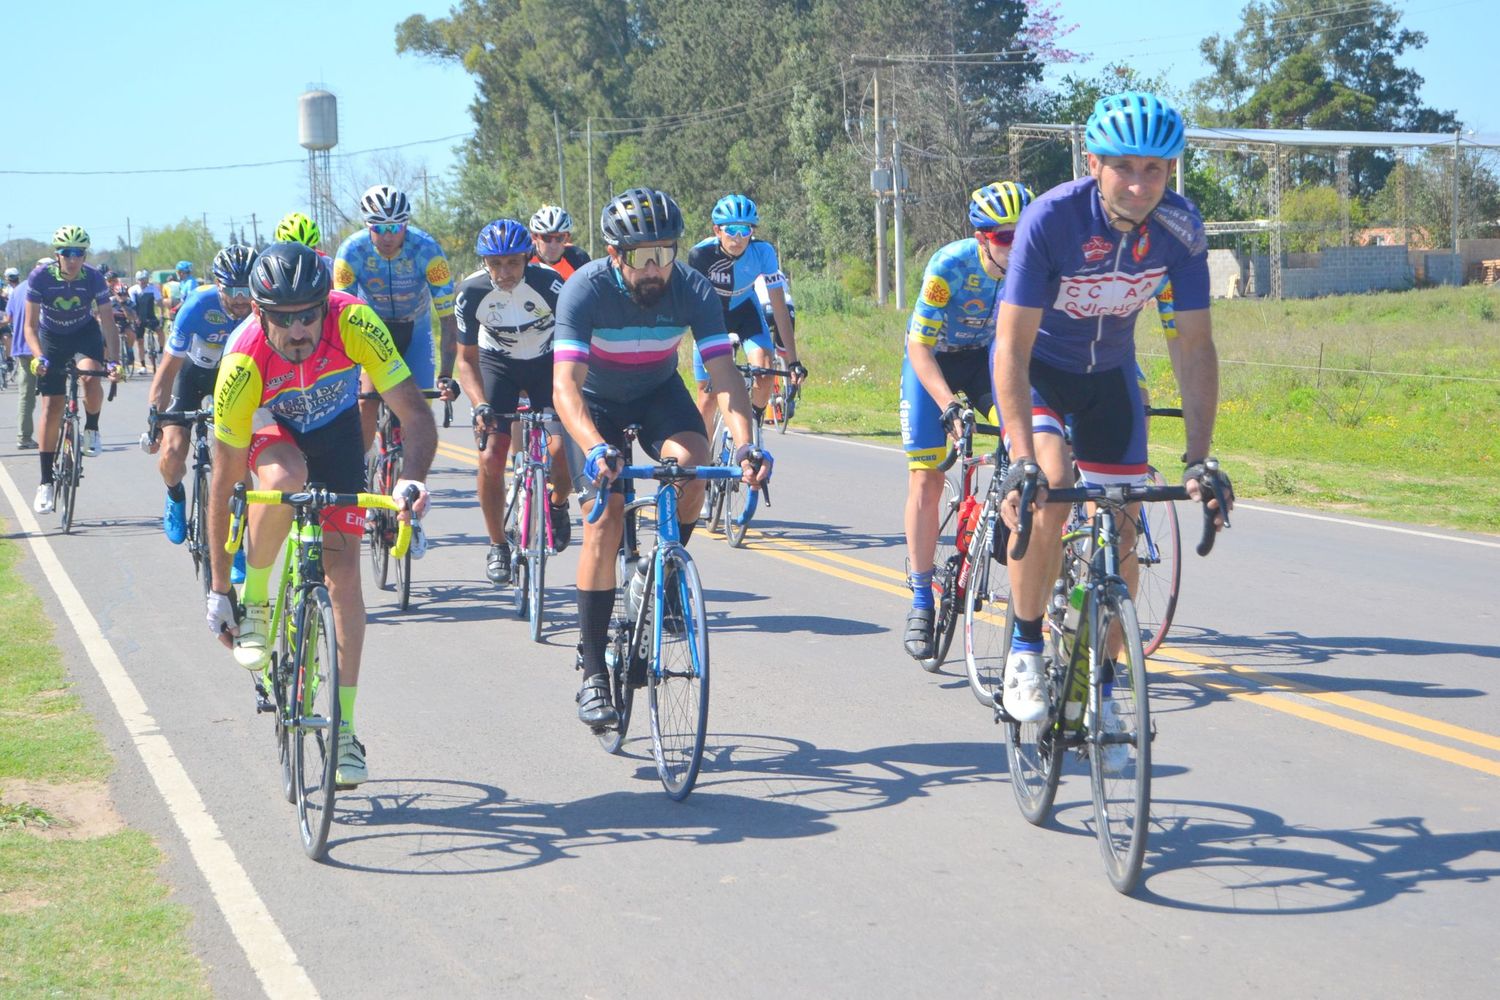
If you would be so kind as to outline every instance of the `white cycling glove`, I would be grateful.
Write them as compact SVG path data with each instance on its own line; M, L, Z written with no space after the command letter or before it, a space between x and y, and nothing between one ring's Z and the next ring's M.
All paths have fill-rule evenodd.
M394 486L392 497L399 504L403 504L408 487L417 487L418 494L412 505L414 517L419 518L425 513L428 499L428 494L424 482L406 479L400 479Z
M232 594L223 594L210 590L206 598L206 619L209 629L216 637L227 630L232 633L237 626L234 598Z

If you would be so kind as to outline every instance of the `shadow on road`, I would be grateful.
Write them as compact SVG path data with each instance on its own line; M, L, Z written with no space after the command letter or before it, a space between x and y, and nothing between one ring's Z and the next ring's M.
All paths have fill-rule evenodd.
M589 849L652 841L677 841L708 845L815 836L835 831L835 815L894 806L947 786L999 779L1004 754L997 744L943 743L879 747L860 751L818 747L805 741L763 735L711 734L697 788L685 803L673 804L661 793L646 737L628 740L622 763L634 764L634 788L564 803L528 802L510 798L503 789L475 782L413 779L370 782L342 795L326 862L334 867L417 875L468 875L516 870L570 857ZM737 794L736 785L753 782L754 794Z

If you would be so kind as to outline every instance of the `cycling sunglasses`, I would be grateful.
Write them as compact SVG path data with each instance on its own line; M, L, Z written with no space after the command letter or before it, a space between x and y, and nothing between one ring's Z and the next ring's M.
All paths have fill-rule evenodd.
M535 240L548 243L561 242L565 242L567 238L567 234L561 233L537 233L532 235Z
M250 299L251 291L248 286L221 286L221 292L226 296L232 299Z
M87 251L79 248L64 248L58 250L58 255L63 257L72 258L81 258L85 256Z
M318 322L321 318L326 306L322 303L294 312L277 312L262 308L261 315L266 322L281 328L289 328L295 324L312 325Z
M982 234L987 241L998 246L1009 246L1013 244L1015 237L1015 229L989 231Z
M725 234L735 237L747 237L751 235L754 227L749 225L741 224L731 224L720 227Z
M621 258L625 264L633 269L639 269L652 262L663 269L673 263L677 255L677 246L673 244L668 246L646 247L621 250Z
M371 224L369 227L372 232L378 234L390 235L402 232L406 227L406 223L385 223L383 224Z

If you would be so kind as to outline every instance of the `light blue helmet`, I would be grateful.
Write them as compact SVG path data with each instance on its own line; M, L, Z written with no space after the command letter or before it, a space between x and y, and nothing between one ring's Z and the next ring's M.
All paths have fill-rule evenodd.
M193 273L193 263L187 260L180 260L176 265L175 270L189 273Z
M1085 144L1088 152L1103 156L1140 156L1174 158L1181 154L1185 144L1185 127L1181 116L1175 108L1147 92L1127 91L1097 100L1085 128Z
M485 226L479 233L476 243L476 254L481 257L521 254L532 254L534 247L531 233L523 223L508 219L498 219Z
M721 198L713 208L711 218L714 225L728 225L739 224L755 226L759 221L757 206L751 199L744 195L732 194Z

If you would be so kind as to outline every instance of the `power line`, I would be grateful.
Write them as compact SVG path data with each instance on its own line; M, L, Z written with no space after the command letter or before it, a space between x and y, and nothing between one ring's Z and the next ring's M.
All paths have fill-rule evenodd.
M0 175L33 176L114 176L208 172L306 163L305 157L289 159L194 167L154 168L127 170L74 171L70 170L24 170L0 169ZM449 141L460 138L467 138L470 133L465 132L436 138L378 147L337 154L334 158L345 159L357 156Z

